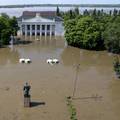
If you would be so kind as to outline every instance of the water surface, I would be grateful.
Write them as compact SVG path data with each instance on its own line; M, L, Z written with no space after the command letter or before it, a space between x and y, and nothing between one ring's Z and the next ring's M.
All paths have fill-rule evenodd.
M69 113L66 104L65 97L73 94L74 83L76 71L75 65L80 64L75 94L74 98L76 98L73 102L77 110L78 120L120 120L120 97L119 93L120 89L120 81L115 78L112 64L113 62L113 55L109 54L105 51L89 51L76 48L68 46L65 46L65 42L63 38L59 37L60 38L45 38L38 41L32 39L33 43L16 45L12 47L2 48L0 50L0 112L0 120L36 120L40 119L45 120L69 120ZM34 106L29 109L25 109L23 106L23 85L27 80L31 85L31 90L32 102L34 102ZM56 65L50 65L45 62L49 58L56 58L60 60L60 63ZM30 58L33 62L30 64L21 64L18 62L20 58ZM94 96L99 97L95 100ZM46 104L38 104L42 102Z

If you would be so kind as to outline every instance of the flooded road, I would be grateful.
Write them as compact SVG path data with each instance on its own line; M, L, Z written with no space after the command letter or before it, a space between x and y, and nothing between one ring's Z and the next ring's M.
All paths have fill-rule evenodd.
M113 56L109 54L105 51L91 51L83 50L65 45L65 42L63 38L47 38L25 44L16 45L10 48L1 48L0 51L0 113L0 120L70 120L69 115L68 109L66 105L65 97L70 96L73 94L75 76L76 72L75 66L80 63L80 67L77 81L75 94L73 102L77 110L78 120L120 120L120 97L119 93L120 89L120 81L115 78L112 64L113 62ZM30 108L23 108L23 86L26 81L30 83L31 87L32 107ZM46 63L47 58L55 58L59 59L60 63L52 66ZM30 58L33 62L30 64L20 64L19 61L20 58Z

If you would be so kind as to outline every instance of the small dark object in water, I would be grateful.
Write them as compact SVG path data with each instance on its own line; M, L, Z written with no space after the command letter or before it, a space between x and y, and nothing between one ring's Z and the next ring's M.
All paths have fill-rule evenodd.
M68 95L67 99L71 99L73 97L69 96Z
M8 87L6 87L5 90L8 91L11 89Z

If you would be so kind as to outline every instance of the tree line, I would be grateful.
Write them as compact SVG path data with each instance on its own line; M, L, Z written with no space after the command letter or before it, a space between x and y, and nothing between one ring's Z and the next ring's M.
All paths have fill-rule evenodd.
M0 17L0 47L5 46L3 45L8 45L10 41L10 36L13 35L13 36L17 35L17 30L19 29L18 26L17 20L16 17L14 17L10 18L7 14L3 13L2 13Z
M112 12L111 9L108 13L104 12L104 10L103 9L99 10L93 9L95 10L87 10L87 9L82 13L80 13L78 8L73 9L75 10L70 10L66 12L60 12L59 8L57 8L56 14L62 17L63 17L64 21L65 33L65 37L69 45L70 45L81 48L92 50L101 50L106 49L111 52L116 53L120 53L120 10L114 9Z

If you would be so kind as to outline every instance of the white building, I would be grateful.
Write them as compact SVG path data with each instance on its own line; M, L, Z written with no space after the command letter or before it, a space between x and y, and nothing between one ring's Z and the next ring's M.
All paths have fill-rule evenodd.
M27 36L63 36L64 34L64 32L63 21L61 17L56 16L56 12L52 11L44 11L38 12L24 11L22 16L18 18L18 24L20 28L19 32L18 33L19 35L24 36L24 35Z

